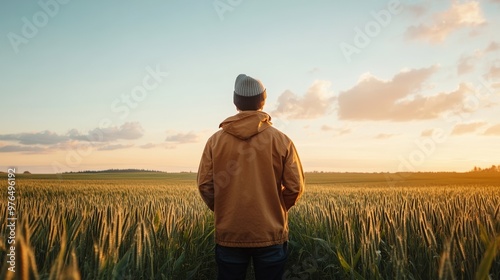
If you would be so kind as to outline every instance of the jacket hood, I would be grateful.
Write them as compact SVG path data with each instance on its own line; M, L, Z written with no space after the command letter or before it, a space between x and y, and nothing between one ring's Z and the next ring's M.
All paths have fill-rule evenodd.
M250 138L266 129L272 125L271 121L270 123L271 117L267 113L260 111L243 111L224 120L219 126L221 128L226 132L240 139L245 140Z

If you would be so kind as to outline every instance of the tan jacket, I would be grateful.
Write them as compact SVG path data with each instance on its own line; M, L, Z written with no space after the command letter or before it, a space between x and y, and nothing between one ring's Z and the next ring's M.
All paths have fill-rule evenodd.
M288 240L288 211L296 202L304 191L305 180L300 160L292 141L283 133L271 126L270 116L260 111L243 111L234 116L228 118L220 124L221 130L212 135L207 142L200 163L197 180L200 193L204 201L210 209L214 211L215 219L215 240L217 244L230 247L262 247L280 244Z

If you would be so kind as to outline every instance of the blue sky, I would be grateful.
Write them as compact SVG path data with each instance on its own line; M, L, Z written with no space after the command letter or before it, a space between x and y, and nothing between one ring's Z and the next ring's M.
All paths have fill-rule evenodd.
M474 166L488 167L500 163L495 153L500 135L500 120L498 116L500 77L500 36L494 26L499 26L500 1L350 1L346 4L332 1L265 1L231 0L209 1L113 1L42 0L38 1L7 1L0 4L0 65L2 108L0 115L0 168L5 169L10 166L34 172L54 172L112 168L142 168L169 171L196 171L200 155L206 140L216 130L223 119L236 113L232 100L234 80L241 72L262 80L269 96L264 110L270 114L275 125L294 140L306 170L379 172L384 171L468 171Z

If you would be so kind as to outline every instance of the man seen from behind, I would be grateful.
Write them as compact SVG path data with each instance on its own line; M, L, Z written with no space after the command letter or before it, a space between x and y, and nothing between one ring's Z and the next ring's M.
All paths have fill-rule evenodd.
M236 79L233 97L238 113L224 120L220 125L220 129L209 138L204 148L199 167L197 181L201 197L209 208L214 212L216 245L215 254L218 271L218 279L244 279L250 262L252 260L256 279L282 279L287 255L287 244L289 232L288 223L288 211L297 201L304 190L305 180L300 160L293 142L283 133L272 126L271 117L262 110L267 96L265 88L261 81L241 73Z

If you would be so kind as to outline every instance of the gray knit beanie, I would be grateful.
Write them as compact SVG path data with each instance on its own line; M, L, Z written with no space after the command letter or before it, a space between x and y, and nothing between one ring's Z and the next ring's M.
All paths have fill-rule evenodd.
M235 83L235 87L234 91L236 95L247 97L256 96L263 93L266 90L264 86L261 81L253 78L244 74L240 74L236 79Z
M242 111L255 110L261 110L265 104L265 100L267 96L266 90L264 86L261 81L253 78L244 74L240 74L236 79L235 84L235 88L233 96L233 102L236 106L238 110Z

